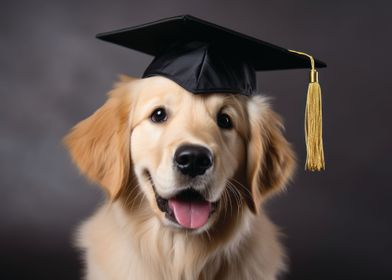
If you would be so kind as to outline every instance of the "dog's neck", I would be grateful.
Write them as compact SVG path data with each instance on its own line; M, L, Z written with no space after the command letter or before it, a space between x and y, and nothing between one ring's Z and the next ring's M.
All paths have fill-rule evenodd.
M214 275L219 274L219 270L224 268L227 263L231 263L236 256L234 252L238 252L240 243L250 229L249 223L252 215L248 209L244 207L239 210L248 213L228 213L221 218L210 230L199 234L194 234L181 230L177 230L163 225L148 207L140 207L129 210L120 204L125 202L117 201L112 206L118 224L124 231L124 238L128 238L132 248L129 249L139 255L140 264L144 266L146 270L158 270L153 275L163 275L162 279L203 279L203 274ZM238 232L238 228L244 229Z

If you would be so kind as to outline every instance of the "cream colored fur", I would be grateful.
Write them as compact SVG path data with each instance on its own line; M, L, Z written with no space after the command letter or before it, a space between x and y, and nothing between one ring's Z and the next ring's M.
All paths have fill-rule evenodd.
M285 269L284 252L278 240L279 233L263 212L261 205L266 198L282 189L290 178L294 168L294 157L290 147L281 132L282 127L279 118L270 108L264 97L249 97L217 94L200 96L193 95L169 80L161 77L138 79L123 77L111 93L107 102L94 114L74 127L65 140L74 161L83 173L91 180L101 185L108 192L108 198L92 217L82 224L78 232L78 245L83 251L86 264L86 279L92 280L111 279L164 279L168 280L227 279L258 279L273 280ZM195 143L205 145L213 151L215 157L214 168L199 181L193 184L207 193L206 197L212 201L219 200L219 208L204 227L195 231L178 228L167 221L157 206L149 177L160 194L169 194L184 184L171 165L173 152L182 143ZM215 115L220 110L225 110L233 120L235 129L223 131L215 124ZM166 106L169 112L167 124L152 124L149 118L152 110L158 106Z

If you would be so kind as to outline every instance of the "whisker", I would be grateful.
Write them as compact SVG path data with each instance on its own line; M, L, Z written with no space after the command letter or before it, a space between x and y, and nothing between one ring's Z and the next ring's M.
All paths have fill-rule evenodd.
M241 195L238 190L237 190L235 185L234 185L230 182L228 182L227 188L232 194L234 199L235 199L237 205L237 209L239 212L242 205L242 202Z
M230 213L233 213L233 210L232 201L230 197L231 197L230 194L230 188L227 188L228 192L227 193L227 199L229 203L230 207Z
M143 194L141 197L141 199L140 199L138 208L140 209L146 198L145 195L141 192L139 193Z
M125 202L127 206L129 201L129 200L137 189L139 187L135 186L128 192L126 199L126 200Z
M220 210L221 212L223 207L224 208L223 213L224 211L223 216L224 214L223 218L226 219L227 211L228 202L227 201L227 193L225 189L222 194L222 202L220 206Z
M212 239L210 234L208 230L205 231L207 235L209 241L212 242Z
M131 208L133 208L136 202L140 197L140 196L144 196L142 192L138 192L136 196L135 196L133 201L131 205ZM139 206L140 208L140 205Z
M230 178L232 179L229 179L229 181L233 181L237 184L235 185L241 187L241 189L245 191L250 195L252 195L251 191L245 186L240 182L234 178Z

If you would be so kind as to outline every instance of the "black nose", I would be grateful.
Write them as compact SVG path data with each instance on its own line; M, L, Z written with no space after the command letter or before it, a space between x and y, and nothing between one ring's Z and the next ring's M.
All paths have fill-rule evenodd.
M174 162L176 166L182 174L187 175L191 177L195 177L204 174L212 165L212 155L210 151L206 148L202 146L196 145L184 145L179 147L175 153L174 158Z

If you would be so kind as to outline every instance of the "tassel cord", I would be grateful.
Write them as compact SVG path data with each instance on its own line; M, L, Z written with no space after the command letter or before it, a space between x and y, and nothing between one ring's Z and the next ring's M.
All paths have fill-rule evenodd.
M311 63L310 82L308 88L305 115L305 139L307 152L307 156L304 170L315 171L325 170L325 164L322 135L322 103L321 88L318 82L318 74L315 68L315 63L313 57L305 53L292 50L288 50L291 52L308 57Z

